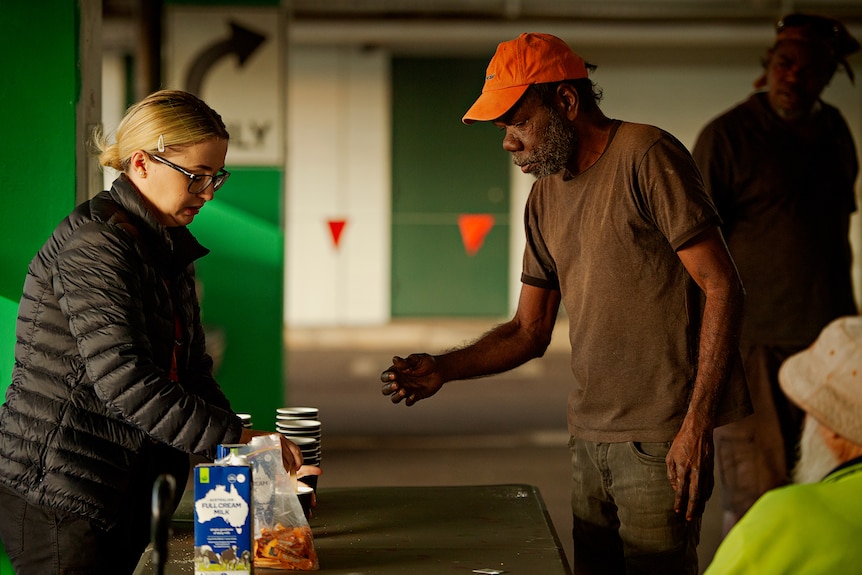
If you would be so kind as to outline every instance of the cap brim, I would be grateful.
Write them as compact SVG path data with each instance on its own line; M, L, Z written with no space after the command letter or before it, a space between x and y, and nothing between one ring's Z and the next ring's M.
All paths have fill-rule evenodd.
M492 121L498 119L509 111L520 99L529 87L529 83L528 85L509 87L502 89L483 92L462 118L463 124L470 124L480 121Z

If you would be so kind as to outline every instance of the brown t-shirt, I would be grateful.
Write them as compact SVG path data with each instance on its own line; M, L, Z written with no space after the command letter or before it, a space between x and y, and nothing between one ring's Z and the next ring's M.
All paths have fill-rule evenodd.
M527 203L525 221L527 237L522 282L547 289L560 289L569 320L574 386L567 405L570 434L592 441L672 441L685 415L695 377L701 312L701 293L674 251L709 227L720 225L716 210L703 189L700 175L689 153L673 136L653 126L616 122L607 149L593 166L574 177L565 171L536 181ZM748 413L744 378L737 375L728 386L719 410L719 425Z

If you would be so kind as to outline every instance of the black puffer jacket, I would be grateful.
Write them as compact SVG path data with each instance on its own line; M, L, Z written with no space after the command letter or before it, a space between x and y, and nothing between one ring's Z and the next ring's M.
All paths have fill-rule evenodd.
M13 376L0 416L0 482L23 495L31 503L82 516L107 529L114 524L146 452L151 458L153 445L212 457L218 443L236 443L241 436L241 424L212 376L212 360L206 353L195 291L193 261L207 253L186 228L164 228L150 215L133 185L122 175L109 190L80 205L61 223L30 264L19 309ZM176 331L173 301L184 328L178 356L179 384L169 378Z

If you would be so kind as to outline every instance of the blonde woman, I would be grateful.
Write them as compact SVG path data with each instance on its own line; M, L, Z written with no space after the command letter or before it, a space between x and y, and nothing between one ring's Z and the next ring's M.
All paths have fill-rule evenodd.
M188 477L189 453L213 458L217 444L244 442L260 432L245 430L212 375L212 360L207 354L196 293L193 262L208 253L186 228L230 177L224 166L229 136L221 117L195 95L179 91L159 91L130 107L117 129L115 142L109 142L103 133L94 134L101 164L121 171L111 188L77 207L57 228L29 265L19 309L13 378L0 414L0 506L4 511L0 535L17 575L57 573L132 573L149 540L152 484L161 473L177 477L177 502ZM297 447L285 441L284 464L290 470L301 466L301 455Z

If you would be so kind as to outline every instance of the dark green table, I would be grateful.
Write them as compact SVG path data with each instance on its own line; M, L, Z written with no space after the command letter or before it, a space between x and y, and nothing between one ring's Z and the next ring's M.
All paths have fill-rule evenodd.
M508 574L570 575L571 571L538 489L530 485L485 485L481 486L321 488L318 493L318 503L310 523L322 573L346 575L419 575L472 574L475 570L496 569ZM193 527L191 516L192 503L185 498L175 516L166 575L193 573ZM135 575L153 574L147 551ZM256 572L273 575L296 572L257 568Z

